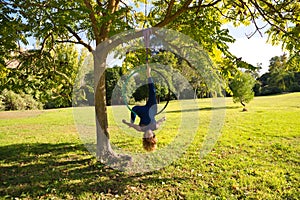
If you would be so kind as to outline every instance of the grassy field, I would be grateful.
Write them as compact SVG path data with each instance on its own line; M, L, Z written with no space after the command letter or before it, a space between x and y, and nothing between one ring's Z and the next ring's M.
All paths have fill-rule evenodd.
M6 112L0 112L0 198L7 199L19 198L24 199L273 199L300 199L300 93L295 93L275 96L257 97L247 106L249 112L241 112L241 107L237 104L233 104L231 98L226 99L226 113L221 135L211 152L203 158L198 157L208 128L212 111L207 105L207 100L198 100L199 110L187 110L188 116L199 115L200 123L195 138L187 150L181 157L162 169L152 172L136 174L129 174L112 169L99 163L84 147L74 124L72 108L40 111ZM183 112L177 112L177 102L171 102L167 110L167 122L157 136L159 140L159 149L163 148L169 144L178 126L178 119ZM110 131L112 136L111 140L120 147L132 152L142 152L141 139L137 137L125 137L124 132L120 131L120 125L111 118L112 109L110 106Z

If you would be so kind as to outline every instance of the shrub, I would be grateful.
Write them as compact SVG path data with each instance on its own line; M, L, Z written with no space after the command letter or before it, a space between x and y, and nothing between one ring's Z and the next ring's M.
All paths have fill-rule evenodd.
M4 90L3 90L1 95L0 97L1 99L0 110L25 110L38 109L42 109L43 107L42 103L39 102L34 99L31 95L25 94L17 94L14 92L6 89Z
M0 95L0 111L4 111L5 110L5 106L3 100L2 102L3 97L4 96Z
M21 96L17 94L12 91L4 89L2 93L2 101L5 107L5 110L25 110L26 104L24 100Z
M21 95L25 101L26 105L25 109L28 110L32 110L43 109L43 105L42 103L35 100L32 96L27 94L22 94L24 95Z
M288 91L291 92L300 92L300 85L297 85L299 84L295 82L293 83L292 84L289 88Z

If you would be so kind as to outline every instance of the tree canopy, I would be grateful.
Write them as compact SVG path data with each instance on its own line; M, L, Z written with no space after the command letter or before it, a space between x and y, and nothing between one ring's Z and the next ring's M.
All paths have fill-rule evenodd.
M300 66L299 62L297 63L291 62L295 58L290 58L285 54L279 56L275 56L270 59L270 62L268 72L264 74L258 78L258 83L256 84L255 91L256 95L267 95L276 94L284 92L295 92L300 91L300 73L298 70Z
M253 88L255 83L255 79L248 73L240 72L239 74L238 72L232 81L231 80L230 87L233 93L233 102L236 103L238 102L242 104L244 108L244 110L246 110L245 107L246 106L245 104L250 102L253 98L254 97L254 93Z
M261 34L263 27L259 27L256 23L258 19L263 21L268 27L267 33L273 43L279 42L283 42L284 47L291 51L299 51L299 33L300 7L297 1L293 1L251 0L246 2L229 0L223 1L219 0L211 1L196 1L192 0L178 1L173 0L167 1L151 1L148 5L148 10L146 14L140 7L146 5L140 1L121 1L117 0L97 1L88 0L72 1L67 2L58 0L49 1L39 0L32 1L28 0L5 1L1 0L1 25L6 28L1 29L1 36L6 39L1 40L1 46L8 50L12 50L17 48L17 42L28 43L28 37L32 36L41 41L41 49L47 44L52 45L58 42L70 42L84 45L87 49L92 50L92 46L90 42L95 40L97 44L115 34L128 29L141 28L146 24L152 27L164 27L173 28L189 35L209 50L214 46L224 50L224 40L228 41L232 40L225 29L221 29L221 25L230 21L237 25L241 23L246 24L254 23L256 29L252 34L258 33Z

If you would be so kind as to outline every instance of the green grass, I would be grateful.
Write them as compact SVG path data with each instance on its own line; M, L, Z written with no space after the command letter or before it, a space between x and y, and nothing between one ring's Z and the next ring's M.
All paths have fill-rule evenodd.
M159 140L159 149L165 148L177 133L178 127L182 114L190 120L192 124L185 124L184 130L192 126L194 116L199 115L200 123L194 140L185 153L171 164L159 170L142 174L129 174L112 169L99 163L85 148L80 139L73 120L73 112L72 108L41 111L5 112L0 112L0 198L12 199L16 198L27 199L154 199L300 199L300 99L300 93L255 98L248 106L248 112L242 112L238 104L233 104L231 98L226 99L226 113L222 133L211 152L203 158L199 157L203 141L207 132L212 114L208 100L198 100L200 110L185 108L185 112L178 112L178 102L171 102L166 113L167 121L157 136ZM111 137L112 142L122 148L132 152L143 152L141 145L141 140L134 132L132 137L128 137L124 128L119 122L112 117L113 108L109 107L109 118Z

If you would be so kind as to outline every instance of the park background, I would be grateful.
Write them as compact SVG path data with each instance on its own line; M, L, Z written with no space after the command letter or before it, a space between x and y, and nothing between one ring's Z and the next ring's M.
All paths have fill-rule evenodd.
M152 1L146 4L141 1L73 1L69 2L53 1L24 1L1 1L1 10L0 105L0 116L1 164L1 181L0 194L2 198L47 199L51 198L66 199L114 199L293 199L299 199L299 110L300 106L299 23L299 3L295 1L278 1L252 0L248 2L222 1ZM112 92L121 76L143 63L140 58L145 56L143 51L128 55L121 66L105 69L106 102L94 97L94 84L88 81L94 80L93 59L90 53L94 47L117 33L136 28L146 28L145 23L150 27L163 27L172 29L188 35L200 44L208 53L226 84L226 114L222 134L209 154L200 159L199 153L209 125L209 121L212 110L209 104L211 92L199 74L189 71L188 65L170 52L155 52L158 56L152 62L164 62L172 67L175 71L185 75L195 92L194 99L186 98L186 101L196 102L201 109L192 111L202 119L195 138L191 145L180 159L162 169L144 174L129 174L112 169L100 162L88 152L79 137L73 118L71 104L100 104L108 109L107 118L112 143L130 151L142 151L141 141L124 137L119 130L119 122L114 121L111 116L112 109L110 99ZM228 47L236 40L227 28L233 29L232 24L236 26L251 25L251 31L245 30L245 35L249 41L258 37L268 37L268 42L273 45L280 45L283 53L270 57L267 69L265 61L249 61L246 55L251 55L255 48L241 48L239 52L245 52L245 56ZM178 109L178 100L174 94L166 111L168 123L160 134L160 148L169 144L172 139L172 133L178 126L176 120L181 114L173 111ZM166 99L166 88L160 88L159 97L163 104ZM132 104L145 100L138 95L129 100ZM83 85L75 81L78 76L85 80ZM73 101L73 94L81 98ZM242 107L247 107L248 112L242 112ZM35 48L28 48L30 41ZM30 111L10 111L12 110L32 110ZM84 47L78 48L78 43Z

